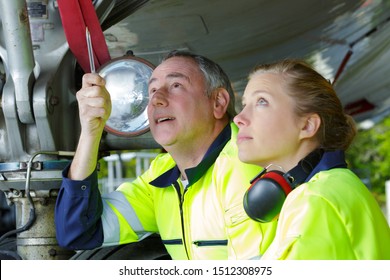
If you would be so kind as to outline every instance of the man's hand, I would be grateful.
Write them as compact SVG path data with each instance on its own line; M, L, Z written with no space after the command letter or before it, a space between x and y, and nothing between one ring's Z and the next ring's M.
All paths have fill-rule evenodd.
M83 75L82 88L78 91L76 96L79 104L79 113L82 131L82 135L88 135L91 137L100 137L105 125L105 124L111 113L111 101L110 96L105 87L105 80L97 74L89 74L91 73Z

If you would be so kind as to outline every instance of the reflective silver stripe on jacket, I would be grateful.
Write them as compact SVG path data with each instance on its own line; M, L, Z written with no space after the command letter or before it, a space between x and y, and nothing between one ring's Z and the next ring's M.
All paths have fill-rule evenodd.
M153 233L145 232L145 231L135 212L133 208L122 193L118 191L115 191L108 194L102 195L103 201L103 211L102 220L104 236L104 246L115 245L119 244L120 238L120 228L118 218L117 216L108 203L112 204L123 216L127 222L133 230L137 235L139 240L141 240Z

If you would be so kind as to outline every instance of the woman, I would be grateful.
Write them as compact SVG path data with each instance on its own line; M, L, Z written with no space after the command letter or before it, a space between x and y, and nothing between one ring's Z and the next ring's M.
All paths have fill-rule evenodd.
M243 96L243 110L233 119L240 129L237 140L240 159L244 162L260 165L270 174L275 170L287 172L284 177L293 190L286 197L278 217L278 224L275 238L263 256L264 259L390 259L390 230L386 220L377 203L367 188L352 171L346 168L343 152L348 148L357 132L352 118L344 113L342 105L330 83L303 61L295 60L287 60L276 63L259 66L250 74L248 83ZM291 175L297 168L306 175L295 180ZM262 174L259 185L252 185L249 191L263 184L262 180L267 181ZM245 208L257 207L253 197L250 205ZM264 202L268 199L265 193ZM271 183L273 187L279 183Z

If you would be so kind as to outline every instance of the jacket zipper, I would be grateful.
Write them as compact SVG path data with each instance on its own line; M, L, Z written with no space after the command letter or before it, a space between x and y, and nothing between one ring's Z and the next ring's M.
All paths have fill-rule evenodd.
M181 190L180 186L177 181L173 183L173 184L177 192L179 200L180 211L181 221L182 232L183 240L183 245L188 259L190 259L189 257L188 250L186 245L186 241L184 224L183 209L184 195L186 191L184 188L183 195L181 194Z
M225 246L229 243L228 242L227 240L198 240L200 241L195 241L192 243L199 247L204 246Z
M182 239L171 239L169 240L162 240L163 244L168 245L181 245L183 244Z

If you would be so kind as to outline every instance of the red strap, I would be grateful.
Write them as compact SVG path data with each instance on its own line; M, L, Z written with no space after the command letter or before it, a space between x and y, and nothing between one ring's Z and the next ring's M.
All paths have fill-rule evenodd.
M87 26L90 31L96 69L111 59L105 39L95 10L91 0L59 0L57 1L65 34L70 48L84 72L89 72L91 71L90 67L85 32Z
M338 69L334 79L332 83L332 85L334 85L338 79L339 77L342 73L348 61L352 55L353 53L352 49L348 50L348 51Z

